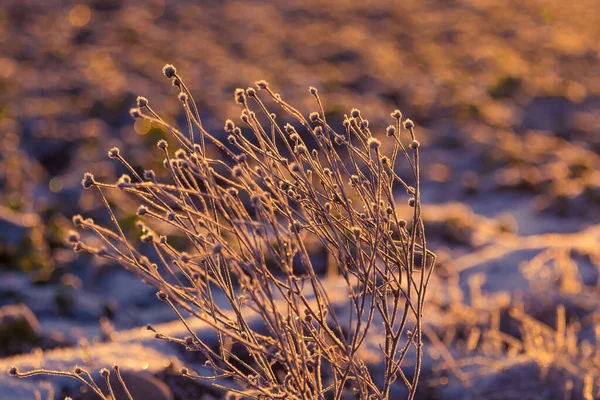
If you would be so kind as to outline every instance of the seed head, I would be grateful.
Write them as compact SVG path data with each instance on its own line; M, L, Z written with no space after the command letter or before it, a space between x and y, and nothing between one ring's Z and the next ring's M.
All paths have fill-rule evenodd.
M360 110L359 110L355 108L354 108L351 110L351 114L352 118L356 118L360 117Z
M80 238L79 234L75 231L69 231L67 238L67 242L73 244L79 242Z
M241 167L236 165L232 169L232 174L233 176L238 178L242 176L243 175L243 171Z
M142 115L140 108L131 108L129 112L132 118L133 117L135 119L140 118Z
M176 150L174 154L177 159L185 159L187 155L186 151L180 148L181 149Z
M289 123L287 124L286 124L284 128L287 134L290 135L294 133L295 133L295 128L291 125Z
M296 150L299 155L304 154L307 152L307 148L304 145L300 144L296 146Z
M269 85L267 81L263 80L260 80L256 82L256 86L260 89L258 90L265 90L267 89Z
M143 205L140 205L137 210L136 214L139 216L144 216L148 211L147 207Z
M136 100L137 107L140 108L146 107L148 104L148 99L142 96L138 96Z
M103 367L100 371L100 375L105 378L106 378L110 375L110 371L108 369L104 368Z
M83 223L83 218L81 215L77 214L72 217L72 221L75 226L81 226Z
M182 91L178 94L178 99L182 102L184 103L187 102L188 98L188 94Z
M403 124L405 128L406 129L410 130L414 128L414 122L410 119L407 118L403 123Z
M360 238L361 232L362 234L362 230L361 228L357 226L353 226L351 229L353 234L356 239Z
M189 372L188 368L184 367L183 366L180 370L181 375L188 375L189 373Z
M123 190L128 187L128 186L131 182L131 179L129 175L125 174L123 174L118 180L116 185L118 189Z
M317 89L314 87L310 87L309 90L310 94L315 95L318 93Z
M166 77L170 79L174 77L175 77L176 73L177 72L175 67L174 66L170 64L166 64L163 68L163 73Z
M161 301L166 301L168 298L167 294L161 291L160 291L156 293L157 298Z
M157 146L159 149L163 149L163 150L167 148L168 147L168 143L163 139L162 139L157 142Z
M152 170L145 170L143 176L144 174L144 179L150 181L154 181L156 180L156 176L154 171Z
M361 121L361 128L363 129L367 129L369 126L369 121L365 119Z
M415 198L413 198L415 197L411 198L408 200L408 204L410 207L414 207L415 205Z
M91 173L87 172L85 173L84 174L81 183L84 188L84 189L88 189L92 187L95 184L94 177Z
M244 89L239 88L235 90L234 95L235 100L237 104L241 104L242 105L246 103L246 97Z
M79 375L83 373L83 369L81 367L77 366L76 365L73 371L75 374Z
M13 366L9 368L8 373L11 376L17 376L19 373L18 368L15 366Z
M396 128L394 126L390 125L386 128L386 136L391 137L389 136L394 136L396 133Z
M372 137L368 139L367 144L370 149L375 150L379 149L381 145L381 142L377 139Z
M172 211L170 211L166 213L166 217L168 221L174 221L176 217L176 213Z
M316 112L312 112L311 114L310 112L309 118L311 122L316 123L319 119L319 114Z
M234 130L235 126L234 122L232 120L228 119L225 121L224 130L227 132L231 132Z
M420 144L417 140L413 140L410 145L411 148L413 149L417 149L420 145Z
M246 89L246 93L248 97L253 98L256 96L256 90L254 88L250 87Z
M393 118L397 119L401 119L402 117L402 112L401 114L400 110L395 110L389 115Z
M120 153L119 149L116 147L112 147L108 152L108 157L111 158L115 158L119 157Z

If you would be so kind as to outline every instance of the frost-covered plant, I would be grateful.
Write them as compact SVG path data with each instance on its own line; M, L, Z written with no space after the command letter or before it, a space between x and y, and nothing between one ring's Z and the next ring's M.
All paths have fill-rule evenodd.
M306 399L342 398L352 393L363 399L387 399L395 380L406 386L411 400L415 396L423 356L422 323L425 295L436 257L427 247L421 214L419 148L413 122L396 110L390 114L394 122L385 132L393 146L386 152L360 111L354 108L344 120L341 134L328 123L317 89L309 88L319 110L310 114L308 120L262 80L256 83L256 88L236 89L234 97L240 108L244 130L229 119L225 122L226 142L205 130L192 95L174 67L168 64L162 71L178 90L187 121L186 134L163 120L141 96L131 114L167 131L179 148L171 153L167 140L159 140L170 182L161 182L151 169L138 174L115 147L107 153L131 171L113 184L98 182L87 172L82 181L84 188L97 190L115 226L112 230L76 215L74 225L93 232L106 244L101 249L82 242L78 235L70 235L76 251L85 251L118 263L158 289L157 297L171 307L190 333L186 338L168 337L154 330L157 338L179 343L189 350L202 353L213 376L201 376L184 368L185 376L209 379L228 378L230 392L253 398ZM152 254L141 254L125 235L104 193L118 189L138 198L141 240L153 248ZM322 280L314 268L309 243L317 243L337 260L331 267L347 289L350 312L342 322ZM385 340L379 344L381 368L370 370L362 358L368 335L375 323L383 325ZM201 320L217 333L219 346L213 349L187 325L184 313ZM410 221L399 218L393 190L398 184L409 195ZM258 94L265 93L294 123L281 126ZM159 230L168 226L188 239L185 250L173 245ZM399 176L395 168L399 157L410 167L412 186ZM415 361L410 374L400 368L410 352ZM250 356L243 359L232 350L232 343L240 343ZM19 373L15 368L14 375L23 376L44 370ZM226 305L214 300L217 296L226 300ZM261 324L250 322L251 313ZM213 156L215 147L222 154Z

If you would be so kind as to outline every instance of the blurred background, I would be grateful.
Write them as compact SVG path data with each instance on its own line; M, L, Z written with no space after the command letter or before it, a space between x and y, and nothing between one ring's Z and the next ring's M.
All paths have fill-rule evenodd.
M101 224L110 221L95 193L82 191L79 180L86 170L107 181L116 181L122 170L105 155L115 145L136 168L160 168L155 144L163 132L139 120L134 123L128 113L139 94L148 98L152 107L169 121L180 121L182 114L175 89L160 71L165 63L173 63L192 91L208 130L222 135L224 118L239 120L239 107L233 102L233 91L265 78L289 102L306 114L316 109L307 87L318 87L328 116L339 123L352 107L358 107L381 137L390 121L388 113L397 108L414 121L423 148L425 213L430 222L430 239L441 256L440 274L452 275L452 262L500 240L506 234L514 239L556 232L596 244L600 212L600 14L596 0L557 1L553 0L509 1L482 0L332 1L297 0L275 1L98 0L82 1L3 0L0 5L0 311L0 357L76 344L82 340L109 340L114 331L172 319L172 314L159 306L151 289L115 265L75 253L64 244L74 213L92 217ZM491 271L478 264L487 280L484 290L512 295L534 292L517 266L534 258L535 253L519 254L497 261ZM581 285L598 289L598 256L578 249L581 260L575 262ZM136 218L123 214L121 222L131 229ZM470 274L459 274L460 287L467 288ZM498 264L511 264L510 272L498 272Z

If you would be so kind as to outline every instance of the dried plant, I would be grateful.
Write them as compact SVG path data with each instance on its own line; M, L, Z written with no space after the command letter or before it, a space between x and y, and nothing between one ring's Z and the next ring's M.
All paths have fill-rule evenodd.
M421 216L419 143L416 139L414 124L397 110L390 114L394 122L385 132L393 146L385 156L381 141L374 137L367 121L356 108L344 119L342 134L329 125L317 89L309 88L319 110L306 118L263 81L256 82L257 88L236 89L235 100L240 106L244 131L230 120L226 120L227 143L205 130L191 92L173 66L168 65L162 70L178 90L187 123L187 135L162 119L142 96L131 113L134 118L146 120L168 132L180 148L171 154L166 140L158 141L171 182L161 183L153 171L137 172L114 147L108 154L130 170L114 184L99 183L87 172L82 181L84 188L97 190L114 224L114 230L99 226L90 219L74 216L75 226L92 231L105 243L102 249L83 242L75 232L69 237L76 251L85 251L116 262L158 289L157 297L171 307L190 333L186 338L168 337L154 330L157 338L179 343L189 350L200 352L213 373L203 377L184 368L181 372L188 377L228 382L228 392L253 398L292 399L340 399L350 395L366 399L387 399L396 380L407 387L410 400L415 396L422 363L424 299L436 256L428 250ZM347 285L349 296L348 319L342 322L314 266L308 243L317 243L338 261L328 267ZM155 249L151 254L142 254L126 237L105 194L112 189L125 192L139 199L141 241ZM382 368L370 370L361 356L374 324L383 324L385 341L379 345ZM216 331L219 347L213 348L189 327L183 313L199 319ZM407 222L399 217L393 190L399 184L408 195L412 218ZM258 94L263 92L294 122L281 127ZM187 249L178 249L157 231L168 226L187 238ZM399 176L395 169L398 158L405 159L413 186ZM233 343L241 344L250 356L243 359L231 349ZM14 376L27 376L48 371L38 370L21 373L14 369ZM414 362L410 369L401 367L409 354ZM222 155L211 157L211 149L218 148ZM249 323L250 313L262 323Z

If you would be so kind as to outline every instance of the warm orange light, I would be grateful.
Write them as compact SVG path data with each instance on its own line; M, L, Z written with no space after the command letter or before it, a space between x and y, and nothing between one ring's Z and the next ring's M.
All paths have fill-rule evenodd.
M137 119L134 124L134 129L138 135L144 135L146 134L150 131L151 127L151 123L149 121L142 119Z
M71 24L76 27L82 27L86 25L90 21L91 17L91 9L87 6L82 4L78 4L73 7L69 12L69 16L68 17Z

